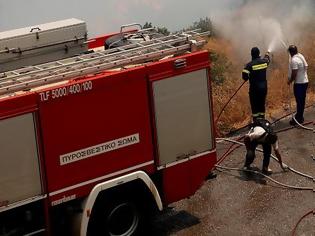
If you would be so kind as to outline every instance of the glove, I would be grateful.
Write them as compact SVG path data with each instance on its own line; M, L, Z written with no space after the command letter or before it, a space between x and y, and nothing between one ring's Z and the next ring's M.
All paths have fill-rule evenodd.
M283 163L280 164L282 169L284 170L282 171L288 171L289 169L289 167L285 164L281 164Z

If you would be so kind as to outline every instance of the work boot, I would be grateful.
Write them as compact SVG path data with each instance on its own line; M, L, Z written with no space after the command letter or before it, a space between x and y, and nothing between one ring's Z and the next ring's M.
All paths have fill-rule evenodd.
M247 172L253 170L253 168L249 166L244 166L243 169L243 171Z
M272 174L272 170L269 168L263 168L262 171L263 174L266 175L271 175Z
M289 124L293 126L298 125L297 122L300 124L303 124L304 123L304 119L300 120L295 118L295 120L292 118L289 123L291 123Z
M289 122L290 125L293 126L297 125L297 124L294 119L291 119Z

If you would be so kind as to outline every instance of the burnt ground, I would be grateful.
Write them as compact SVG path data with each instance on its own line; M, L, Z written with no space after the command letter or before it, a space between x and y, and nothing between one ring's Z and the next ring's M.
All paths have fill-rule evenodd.
M245 175L238 171L220 171L216 170L217 178L206 182L196 194L189 199L186 199L174 204L156 219L152 235L176 235L180 236L225 235L291 235L295 225L304 214L315 208L315 192L288 189L283 188L256 174ZM315 162L312 158L315 153L315 133L298 128L279 133L280 149L285 163L297 170L315 177ZM315 188L315 182L290 172L283 172L276 160L271 160L270 167L273 171L271 177L278 181L289 185L309 187ZM245 154L245 149L241 147L228 156L222 164L224 166L238 168L243 166ZM297 235L310 236L315 234L315 219L314 215L309 215L298 226ZM307 111L305 115L306 120L315 121L315 110L312 106ZM218 158L231 144L229 143L217 144ZM276 123L276 130L288 127L288 118ZM257 152L254 166L261 169L262 161L262 154ZM315 128L314 124L307 127Z

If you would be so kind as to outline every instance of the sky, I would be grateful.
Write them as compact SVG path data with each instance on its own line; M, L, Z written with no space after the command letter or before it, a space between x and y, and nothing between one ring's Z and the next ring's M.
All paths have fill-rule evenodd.
M88 0L0 0L0 32L7 30L29 26L35 26L41 24L69 18L77 18L83 20L87 23L88 34L89 38L119 31L123 24L152 22L153 26L165 27L172 32L188 27L201 18L209 17L213 21L216 28L227 39L241 52L247 51L250 46L259 46L265 49L270 48L274 50L283 48L284 43L298 43L303 37L305 30L302 26L314 21L315 0L192 0Z
M192 1L178 0L83 0L0 0L0 31L2 31L45 23L70 18L77 18L86 21L90 37L118 31L123 24L152 22L154 26L165 27L172 31L176 31L191 25L193 22L227 8L232 8L240 4L241 0L196 0Z

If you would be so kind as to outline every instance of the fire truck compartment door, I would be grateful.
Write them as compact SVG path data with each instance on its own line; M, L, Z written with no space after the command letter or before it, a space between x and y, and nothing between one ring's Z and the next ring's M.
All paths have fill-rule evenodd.
M206 68L200 70L191 72L160 80L153 81L153 90L157 140L159 161L159 165L166 165L186 158L190 156L205 152L212 149L211 117L209 95L208 72Z
M26 114L0 121L0 153L1 151L0 160L0 202L11 203L19 201L40 195L42 191L37 146L33 115L32 113Z

